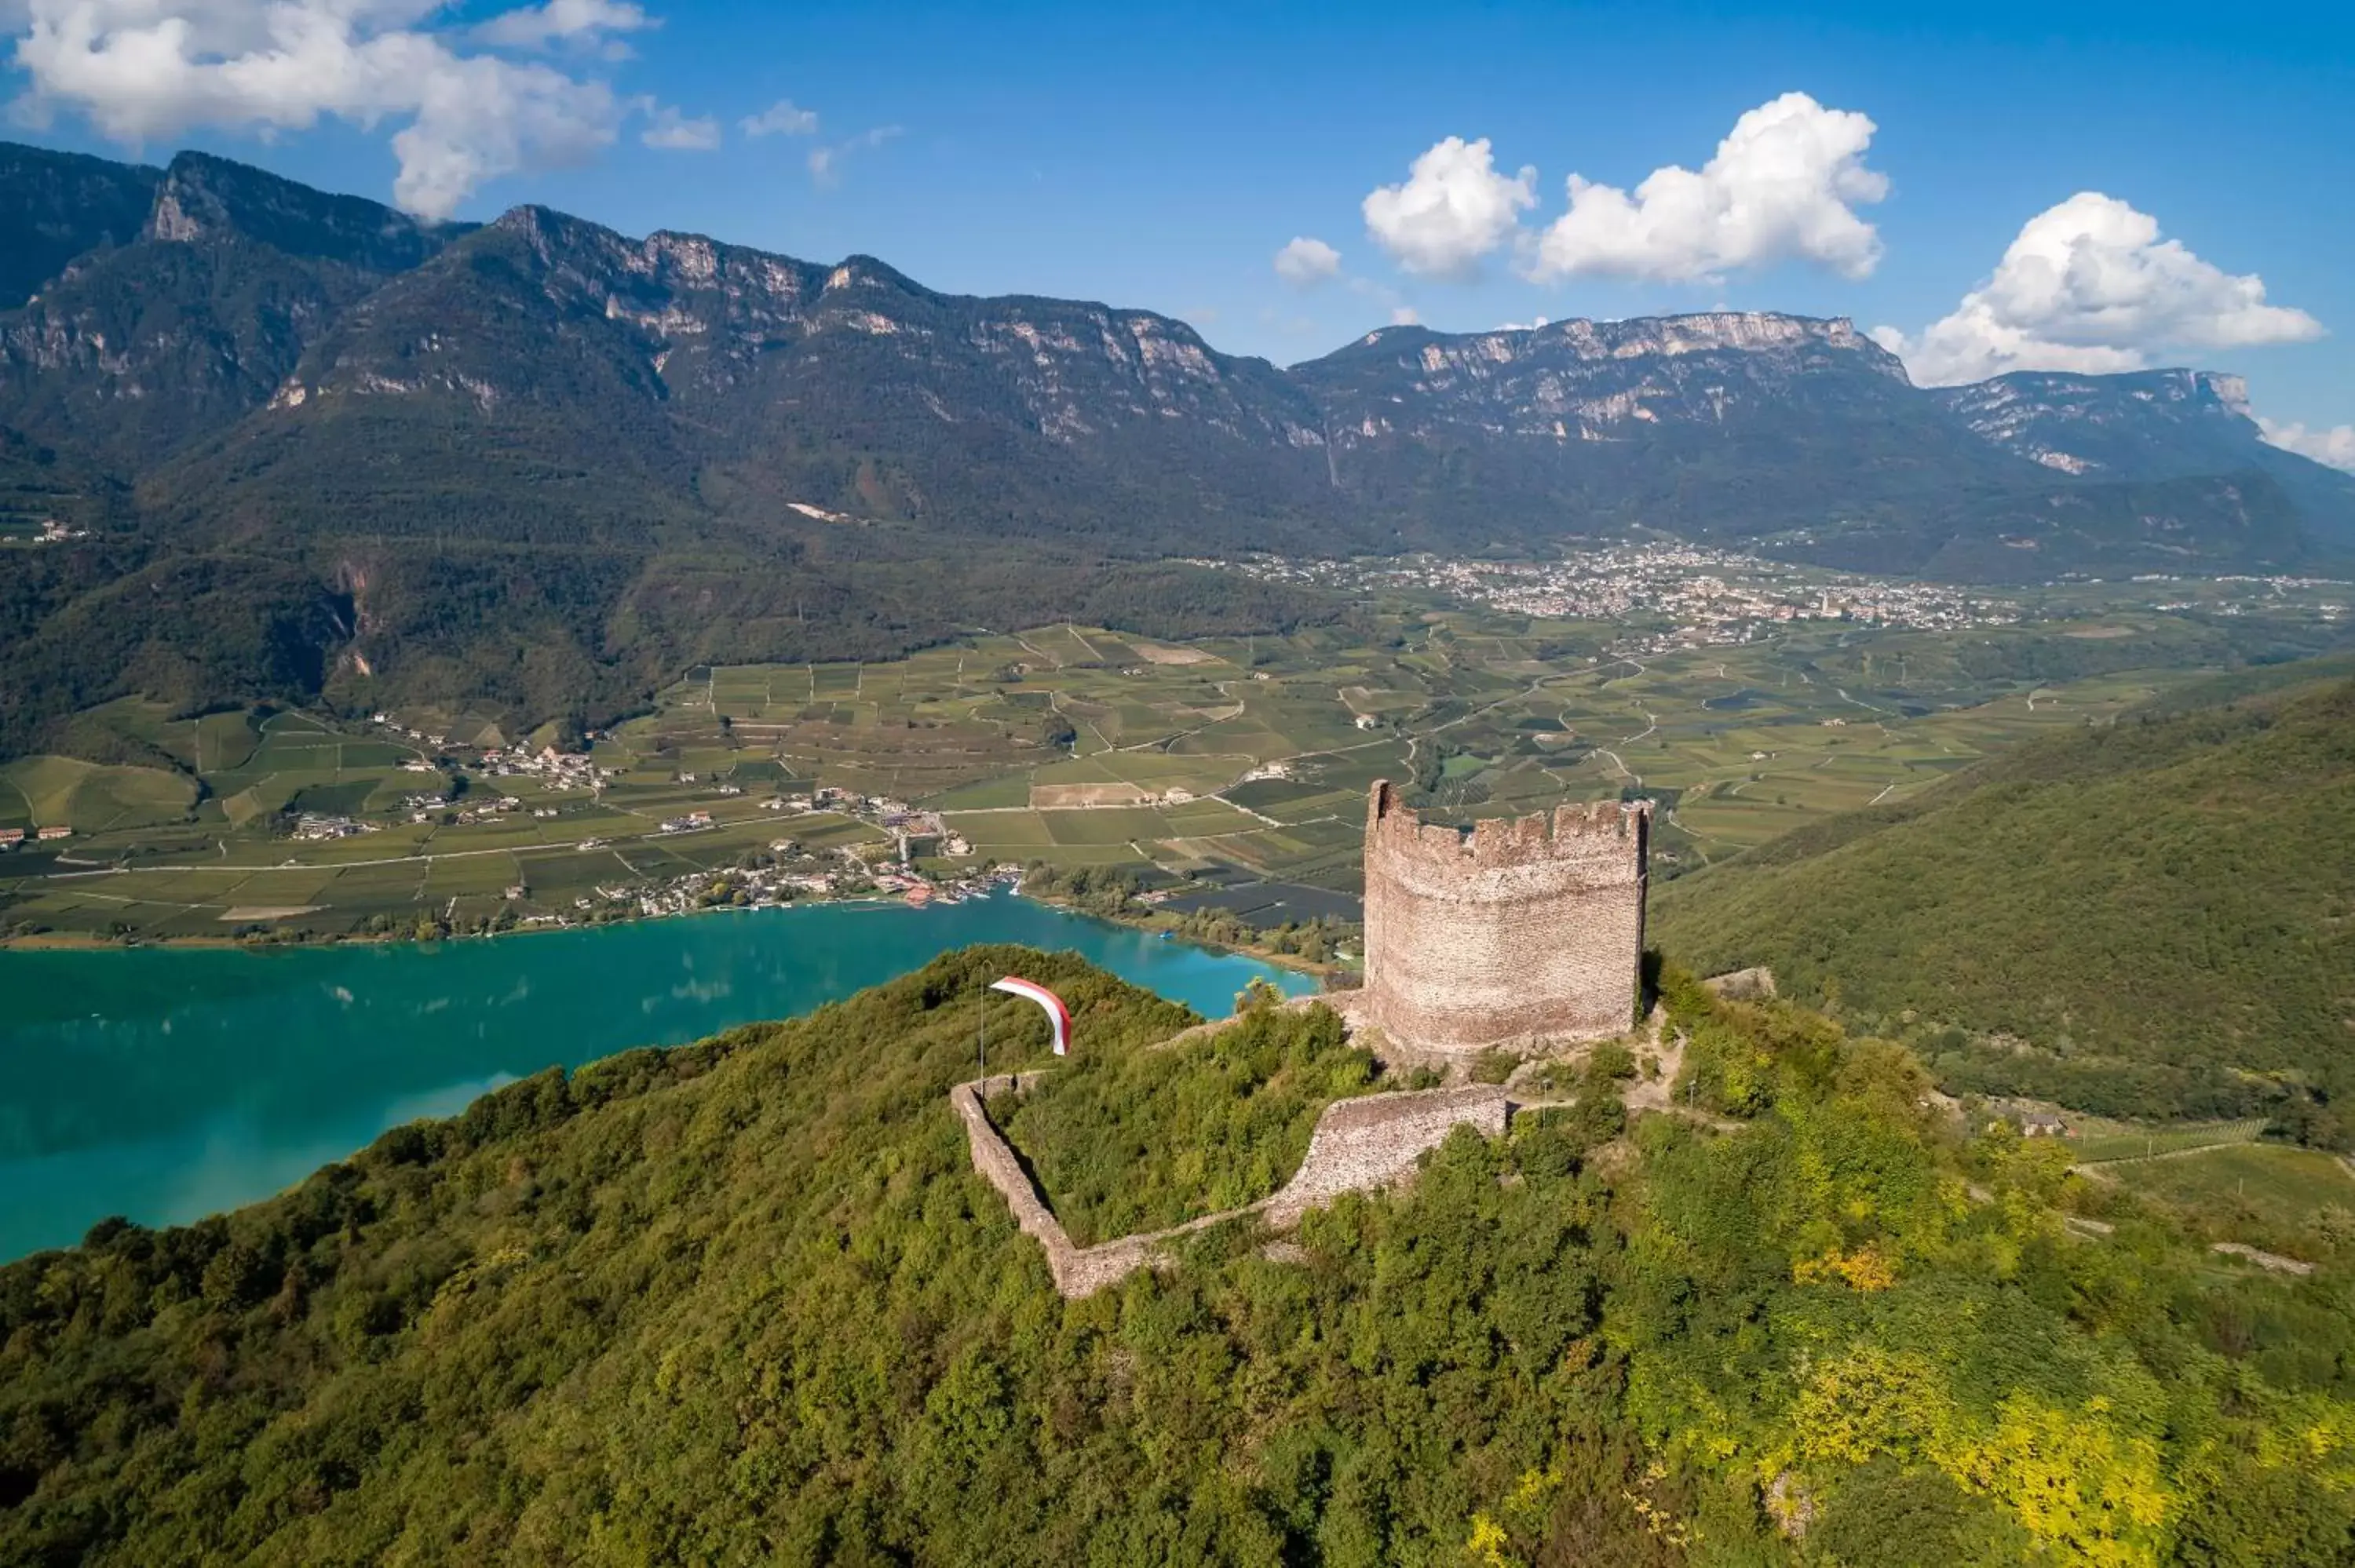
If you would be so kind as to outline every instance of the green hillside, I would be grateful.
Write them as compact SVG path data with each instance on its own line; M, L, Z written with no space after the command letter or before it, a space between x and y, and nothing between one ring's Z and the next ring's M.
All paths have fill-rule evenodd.
M2355 876L2355 681L2264 690L2238 676L2216 689L2225 705L2182 711L2179 705L2020 747L1899 805L1845 815L1669 885L1657 901L1655 930L1668 953L1707 972L1762 963L1774 969L1786 994L1885 1030L1911 1030L1953 1086L2047 1094L2089 1109L2146 1114L2251 1114L2281 1096L2250 1073L2354 1090Z
M2126 1192L2089 1192L2039 1144L1958 1138L1931 1118L1911 1059L1792 1010L1721 1003L1672 973L1668 1005L1701 1070L1678 1097L1732 1130L1655 1114L1603 1150L1588 1145L1615 1117L1526 1113L1502 1143L1458 1131L1409 1191L1316 1213L1282 1252L1240 1226L1203 1235L1178 1267L1067 1304L996 1194L974 1174L944 1089L968 1072L979 986L1014 962L1073 1001L1082 1052L1128 1061L1185 1015L1066 957L977 948L799 1021L526 1079L449 1121L402 1128L272 1202L165 1234L102 1224L81 1247L0 1268L0 1560L15 1564L624 1563L1461 1564L2317 1563L2343 1562L2355 1535L2355 1318L2339 1242L2314 1239L2315 1275L2288 1281L2190 1247ZM993 1065L1043 1061L1037 1023L994 1042ZM2063 1224L2062 1205L2098 1202L2114 1231ZM1231 1070L1199 1052L1172 1061L1180 1079Z

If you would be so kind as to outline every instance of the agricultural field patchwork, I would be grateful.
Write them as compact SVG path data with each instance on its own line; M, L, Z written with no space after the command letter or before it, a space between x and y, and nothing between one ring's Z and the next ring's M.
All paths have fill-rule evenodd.
M2274 1143L2243 1141L2156 1157L2105 1163L2094 1168L2103 1179L2208 1225L2217 1234L2282 1250L2292 1256L2313 1255L2318 1233L2338 1235L2355 1224L2355 1176L2340 1158L2324 1151Z
M1277 882L1348 895L1357 889L1364 790L1376 777L1399 780L1431 815L1461 822L1578 800L1647 797L1656 802L1657 875L1670 876L1834 812L1903 797L2019 738L2108 718L2193 673L2161 667L2054 683L1975 673L1953 637L1824 625L1757 643L1614 657L1614 626L1419 604L1386 607L1369 635L1333 628L1179 645L1071 624L981 635L889 663L703 666L659 694L655 711L594 738L595 790L530 774L484 779L445 801L453 762L512 738L486 714L417 710L375 725L264 710L181 717L130 701L94 713L157 761L154 768L28 757L0 768L0 826L69 825L72 838L0 860L0 923L67 933L210 934L242 925L328 936L488 901L520 917L565 918L604 891L727 866L784 838L813 853L889 840L870 822L804 817L783 829L767 801L828 788L932 814L963 854L923 862L946 874L1002 863L1127 867L1152 876ZM368 829L346 837L294 838L303 820L349 820ZM709 826L678 834L664 825L697 812ZM209 880L241 869L251 886Z

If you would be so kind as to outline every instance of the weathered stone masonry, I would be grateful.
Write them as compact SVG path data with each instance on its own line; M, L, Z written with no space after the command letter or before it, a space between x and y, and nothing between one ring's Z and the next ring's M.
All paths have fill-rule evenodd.
M1391 1038L1423 1049L1467 1054L1510 1043L1607 1037L1630 1028L1636 1013L1644 933L1649 803L1566 805L1550 814L1478 822L1470 833L1424 822L1400 802L1388 781L1376 781L1370 792L1365 849L1366 1013Z
M1334 1102L1322 1112L1299 1170L1279 1192L1251 1205L1203 1216L1167 1230L1132 1234L1082 1249L1073 1245L987 1113L987 1100L996 1094L1025 1092L1043 1075L1033 1072L962 1083L951 1091L951 1103L966 1128L974 1169L1004 1196L1019 1229L1040 1244L1058 1292L1070 1299L1085 1297L1143 1267L1167 1266L1167 1244L1190 1233L1253 1213L1273 1229L1290 1228L1306 1212L1347 1192L1371 1190L1412 1177L1422 1154L1439 1146L1456 1125L1467 1125L1491 1139L1504 1134L1513 1105L1502 1087L1483 1086L1372 1096Z
M1470 834L1423 822L1381 781L1372 785L1366 839L1366 987L1345 1001L1349 1019L1375 1023L1396 1044L1446 1054L1470 1054L1507 1043L1607 1038L1630 1028L1637 1003L1646 886L1648 803L1565 806L1550 815L1478 823ZM1188 1233L1250 1214L1280 1230L1345 1192L1372 1190L1411 1178L1423 1156L1462 1125L1492 1138L1504 1135L1516 1103L1503 1087L1479 1085L1344 1099L1324 1108L1300 1168L1279 1192L1257 1202L1160 1231L1076 1248L986 1111L991 1094L1025 1092L1040 1075L1035 1072L957 1085L950 1100L966 1128L974 1169L1004 1196L1020 1230L1040 1243L1057 1288L1066 1298L1086 1297L1142 1267L1167 1265L1167 1244ZM1179 1038L1225 1026L1207 1023Z

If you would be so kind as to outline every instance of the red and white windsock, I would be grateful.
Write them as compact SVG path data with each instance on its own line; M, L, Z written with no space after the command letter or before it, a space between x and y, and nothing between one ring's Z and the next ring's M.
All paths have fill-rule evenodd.
M1071 1032L1071 1018L1068 1008L1055 993L1040 985L1017 977L1008 976L993 982L988 989L1028 1000L1041 1008L1048 1015L1052 1039L1053 1054L1060 1057L1068 1054Z

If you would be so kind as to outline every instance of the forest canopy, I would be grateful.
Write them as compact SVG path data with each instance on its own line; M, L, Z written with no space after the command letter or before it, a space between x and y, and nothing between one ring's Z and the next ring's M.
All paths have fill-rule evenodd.
M2355 1000L2355 942L2349 939L2347 866L2355 863L2355 681L2297 681L2304 666L2285 665L2265 683L2245 675L2215 683L2209 703L2186 708L2181 701L2005 752L1902 803L1847 813L1668 885L1656 901L1655 932L1668 952L1708 973L1765 964L1787 993L1867 1028L1906 1033L1955 1092L2029 1094L2105 1114L2147 1117L2302 1115L2319 1141L2345 1145L2355 1124L2307 1115L2355 1094L2345 1066Z
M1245 1224L1205 1232L1175 1266L1067 1303L996 1193L973 1173L945 1090L969 1074L979 988L1015 967L1072 1003L1081 1049L1118 1065L1188 1018L1068 956L977 948L800 1020L525 1079L449 1120L406 1126L276 1200L177 1231L104 1224L80 1247L0 1268L0 1558L14 1563L591 1562L1449 1563L2317 1563L2344 1562L2355 1517L2355 1321L2344 1258L2282 1281L2189 1246L2158 1213L2086 1192L2049 1143L1964 1134L1934 1111L1913 1058L1788 1005L1723 1002L1670 969L1665 1007L1692 1065L1678 1116L1525 1115L1501 1142L1459 1129L1409 1189L1312 1212L1284 1253ZM1046 1063L1042 1024L993 1031L993 1066ZM2106 1235L2071 1213L2099 1201Z

